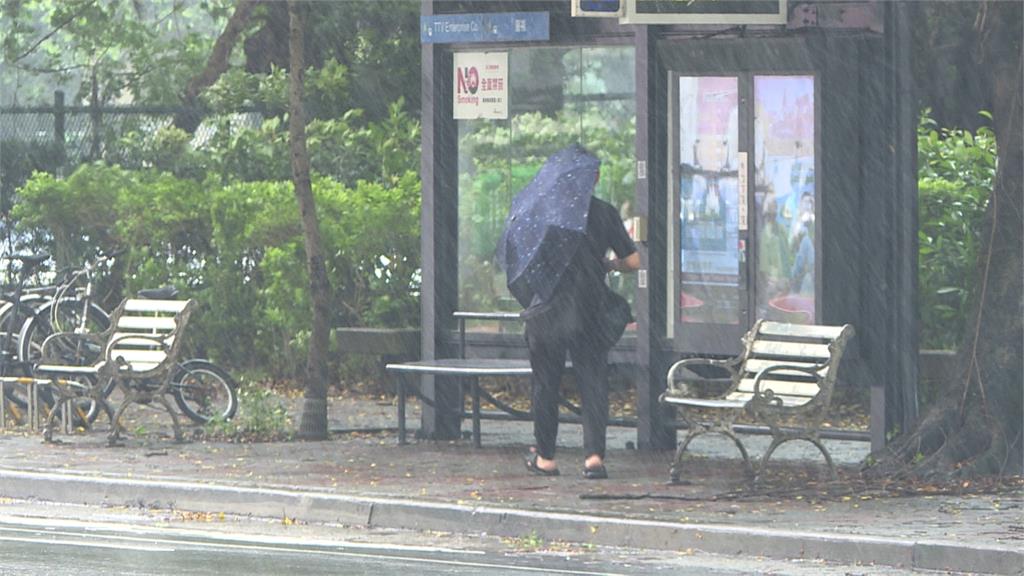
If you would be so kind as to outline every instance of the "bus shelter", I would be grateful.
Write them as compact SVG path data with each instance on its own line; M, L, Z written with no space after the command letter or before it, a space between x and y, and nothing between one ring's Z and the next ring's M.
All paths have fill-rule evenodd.
M842 385L869 390L872 446L881 447L887 430L907 427L916 416L917 346L916 303L916 117L909 89L909 33L903 6L894 2L752 0L732 3L641 0L603 1L571 0L521 2L424 0L421 11L422 71L422 358L447 358L459 352L454 311L517 311L493 255L511 199L530 180L548 154L577 141L603 160L597 195L619 207L640 247L643 265L638 274L611 278L611 285L630 300L637 320L611 353L635 383L637 444L640 449L672 448L675 436L670 417L658 404L669 365L683 356L728 356L740 351L740 337L760 317L798 323L853 324L858 332L844 361ZM524 359L527 348L516 326L468 323L465 341L467 355ZM457 436L457 420L425 405L421 430L436 439ZM426 376L422 392L440 405L457 405L460 400Z

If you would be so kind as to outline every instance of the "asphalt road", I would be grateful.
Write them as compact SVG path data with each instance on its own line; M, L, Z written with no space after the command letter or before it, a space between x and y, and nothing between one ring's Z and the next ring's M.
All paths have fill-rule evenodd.
M243 574L257 576L276 576L287 574L356 576L363 575L415 574L424 576L484 574L499 576L519 576L525 574L592 575L669 573L667 565L660 570L653 566L629 566L614 561L595 559L584 561L546 556L542 558L519 555L504 555L481 552L447 550L430 547L306 546L292 542L273 540L227 542L218 538L211 539L101 533L87 528L50 528L2 526L0 530L0 574L69 576L87 574L150 576L178 576ZM706 568L681 572L676 565L671 574L707 574ZM720 574L738 574L729 569Z
M693 550L673 552L581 546L527 539L509 540L486 536L470 537L455 534L376 530L330 525L303 525L261 521L238 517L214 518L163 510L114 509L0 501L0 576L130 575L134 576L257 575L360 575L385 576L394 574L439 575L621 575L726 576L760 574L835 576L913 574L892 568L845 566L812 561L790 562L706 554Z
M88 574L151 576L178 575L246 574L255 576L293 574L316 575L352 575L419 574L424 576L476 574L517 575L532 573L557 574L604 574L609 572L538 566L519 566L499 559L460 554L421 552L416 553L381 550L355 550L342 547L316 550L294 546L261 544L232 544L147 538L133 539L63 531L47 533L4 530L0 531L2 565L0 572L5 574L70 576Z

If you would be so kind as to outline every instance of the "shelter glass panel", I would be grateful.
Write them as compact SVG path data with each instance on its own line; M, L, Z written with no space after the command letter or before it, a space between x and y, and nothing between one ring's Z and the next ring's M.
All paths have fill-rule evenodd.
M602 160L601 175L595 194L621 208L624 217L632 216L630 204L635 192L635 120L634 51L632 46L598 47L542 47L509 49L509 118L505 120L458 120L459 225L459 309L481 311L520 309L505 286L505 275L495 263L495 252L513 196L531 180L548 156L570 143L579 142ZM612 276L611 286L632 300L635 290L634 275ZM473 329L485 329L483 323Z
M756 229L758 255L756 304L758 317L801 323L813 323L815 319L816 287L815 260L815 211L817 191L815 183L815 127L814 76L754 76L755 120L754 124Z
M741 262L738 232L739 188L738 184L739 104L739 85L737 77L685 76L679 78L679 183L680 233L679 320L686 323L738 324L740 320L741 296L739 271Z

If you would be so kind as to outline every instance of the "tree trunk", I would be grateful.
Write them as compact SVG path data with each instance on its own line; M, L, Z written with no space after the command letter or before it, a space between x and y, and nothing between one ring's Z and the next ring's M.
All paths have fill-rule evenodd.
M271 2L266 4L261 18L262 22L258 29L245 40L244 47L246 66L246 71L255 74L269 74L275 66L286 70L290 57L288 49L289 23L289 17L287 5L276 2ZM303 59L309 61L308 53Z
M1024 445L1021 428L1024 421L1024 281L1024 202L1022 100L1022 68L1020 31L1022 20L1021 4L995 1L983 3L979 17L980 60L975 66L986 71L986 89L990 91L999 162L982 234L982 245L978 263L976 291L958 354L959 371L941 386L940 398L915 429L902 436L875 457L878 463L868 470L876 476L902 476L938 480L984 475L1024 474Z
M298 435L303 439L318 440L327 439L327 369L326 360L329 337L329 285L322 251L315 204L311 184L309 160L306 144L303 103L304 41L303 7L295 0L288 1L290 31L289 36L290 60L289 83L289 136L294 189L300 212L303 230L312 309L312 328L308 352L304 386L304 403Z
M228 69L230 56L237 41L248 22L255 6L255 0L240 0L235 10L215 44L204 68L188 82L182 98L184 108L174 116L173 125L191 134L195 132L203 119L199 111L198 95L214 84L221 75Z

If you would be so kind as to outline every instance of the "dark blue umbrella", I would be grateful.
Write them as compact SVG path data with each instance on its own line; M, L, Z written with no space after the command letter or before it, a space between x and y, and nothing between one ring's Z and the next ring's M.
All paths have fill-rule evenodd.
M553 154L545 163L531 182L517 194L513 201L497 251L498 264L506 271L508 288L523 307L528 307L535 295L545 302L550 298L585 236L588 212L601 162L577 143Z

